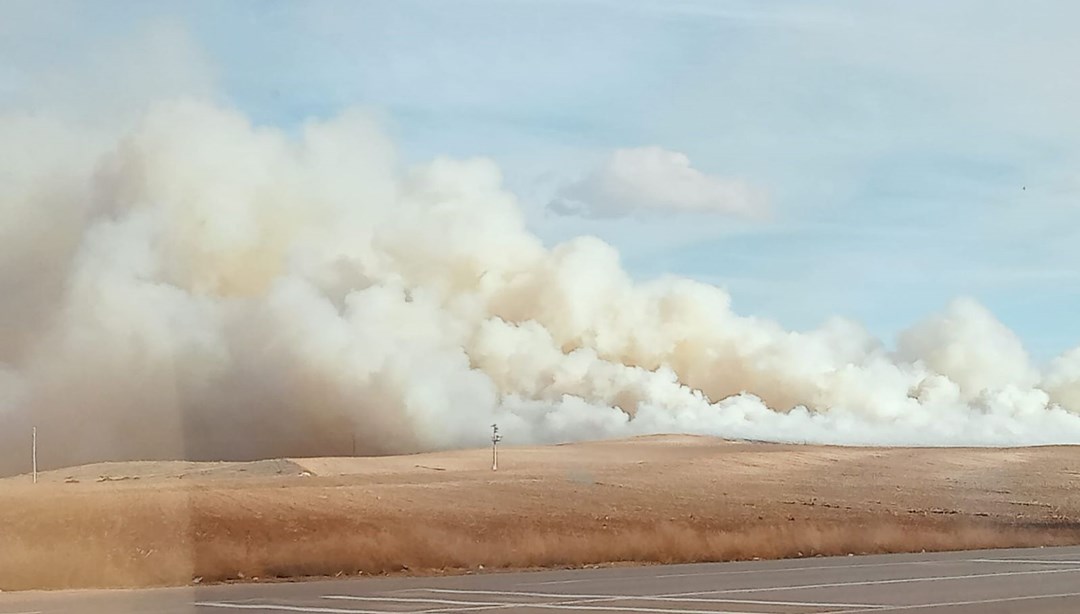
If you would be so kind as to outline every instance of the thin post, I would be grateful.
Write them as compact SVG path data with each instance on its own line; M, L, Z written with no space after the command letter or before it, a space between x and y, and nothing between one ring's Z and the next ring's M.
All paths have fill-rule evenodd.
M497 445L501 438L498 434L498 428L497 424L492 424L492 470L496 472L498 467L497 450Z
M37 446L36 427L32 427L32 455L33 477L33 483L36 484L37 482Z

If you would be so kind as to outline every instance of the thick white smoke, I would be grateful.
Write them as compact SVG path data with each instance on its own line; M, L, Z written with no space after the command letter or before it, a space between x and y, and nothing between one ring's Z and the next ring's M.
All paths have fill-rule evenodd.
M298 136L251 125L242 115L200 102L155 105L138 125L112 138L91 138L50 119L10 115L0 119L0 222L0 471L23 470L26 433L37 424L48 466L107 459L156 458L226 459L351 453L386 453L480 444L495 420L512 442L543 442L659 432L690 432L776 440L885 444L1013 444L1080 442L1080 349L1064 355L1043 375L1033 368L1019 340L980 306L964 299L902 334L894 353L853 322L837 320L809 333L788 332L771 322L735 315L723 290L680 278L632 283L610 245L585 237L548 249L526 230L515 197L502 189L498 170L490 161L440 159L416 169L400 169L390 142L360 113L306 126Z

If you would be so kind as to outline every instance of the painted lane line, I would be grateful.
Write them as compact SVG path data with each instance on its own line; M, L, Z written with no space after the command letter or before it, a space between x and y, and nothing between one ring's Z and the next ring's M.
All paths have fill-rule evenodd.
M572 603L526 603L504 604L497 606L469 608L426 610L418 612L398 613L396 614L431 614L465 612L485 610L517 608L568 610L636 612L647 614L760 614L755 612L720 610L706 610L672 609L621 606L589 605L579 605ZM392 614L394 613L383 612L379 614Z
M637 612L651 614L757 614L752 612L740 611L675 609L621 606L616 607L601 605L584 605L549 603L539 604L518 604L518 607L545 609L572 610L581 611L604 611Z
M436 604L451 605L474 606L486 606L503 605L503 602L477 601L465 601L444 599L422 598L385 597L375 596L330 595L323 595L321 599L373 602L407 603L422 604Z
M729 589L710 591L701 591L660 595L666 597L715 595L726 594L764 592L772 592L853 586L864 586L947 581L1012 576L1037 575L1043 575L1063 573L1080 573L1080 568L1069 569L990 573L986 574L973 574L953 576L937 576L883 580L825 583L818 584L772 587Z
M791 608L843 608L837 612L847 612L852 610L871 611L886 607L885 605L862 603L831 603L788 601L771 601L751 599L705 599L641 596L637 595L625 596L621 595L604 599L579 599L571 601L540 603L535 604L540 605L587 604L608 603L615 601L659 601L663 603L684 603L720 605L770 605L791 606ZM614 609L622 609L621 604Z
M516 608L527 607L524 604L511 603L488 606L474 606L459 608L448 608L425 610L416 612L398 613L399 614L448 614L462 612L472 612Z
M806 607L826 607L870 609L887 607L881 604L849 603L813 602L774 600L764 600L720 598L676 597L654 596L631 596L619 598L655 601L670 602L730 604L779 606Z
M309 606L297 606L281 604L267 604L220 602L195 602L194 607L203 607L246 610L268 610L292 612L301 612L317 614L388 614L383 610L344 609Z
M607 603L627 600L620 596L600 599L574 600L569 601L504 603L482 606L425 610L408 614L431 614L465 612L499 609L522 608L599 611L608 611L615 610L625 612L638 612L650 614L755 614L749 612L721 610L705 610L675 609L627 606L595 605L602 603ZM631 596L630 600L639 599Z
M632 597L636 599L670 602L705 603L755 605L805 607L824 607L870 609L888 607L881 604L850 603L814 602L774 600L763 600L720 598L713 599L688 597L684 598L655 596L656 597Z
M982 605L1034 600L1073 597L1080 596L1080 592L1014 597L966 601L946 602L926 604L906 605L864 610L850 610L827 612L823 614L852 614L885 612L920 609L954 607L970 605Z
M352 600L370 602L406 603L419 604L437 604L463 606L459 608L438 608L410 613L414 614L425 614L433 612L448 612L473 611L514 607L523 607L537 605L553 605L572 604L615 600L620 598L586 599L575 599L565 595L552 595L563 598L556 601L531 603L527 602L473 601L447 599L417 598L403 598L368 596L334 595L324 595L322 599Z
M659 601L663 603L683 603L721 605L754 605L799 607L842 608L846 611L853 609L864 611L871 611L885 607L879 604L860 604L838 603L806 602L760 600L687 598L677 598L646 596L614 596L604 599L584 599L575 601L565 602L567 604L586 604L609 603L619 601ZM563 605L557 602L544 605ZM525 603L520 605L529 606L533 605ZM613 609L622 609L621 605Z
M616 600L632 600L701 603L729 603L749 605L769 605L805 607L871 608L888 607L880 604L812 602L723 598L701 598L689 596L685 597L660 595L599 595L544 593L533 592L451 589L416 589L439 593L467 594L515 597L557 597L567 599L587 601Z
M461 608L439 609L427 610L420 612L416 612L411 614L431 614L457 612L468 612L486 610L515 608L530 607L535 604L516 602L500 603L485 606L477 606ZM589 600L563 600L545 603L549 605L556 605L586 603L607 601L604 599L593 599Z
M468 589L454 589L423 588L419 589L409 589L407 590L421 591L444 594L464 594L487 595L498 595L518 597L537 597L559 599L577 600L582 599L605 599L613 597L622 597L609 594L573 594L519 591L472 590Z
M655 608L637 608L621 606L601 605L587 605L592 604L608 603L620 600L616 599L596 599L592 600L579 600L562 602L506 603L495 606L485 606L421 611L408 614L430 614L468 612L484 610L519 608L554 609L589 610L636 612L667 613L679 612L685 614L754 614L747 612L740 612L716 610L701 611L680 609L674 610Z
M972 559L968 562L977 563L1001 563L1024 564L1066 565L1080 565L1080 561L1056 560L1024 559Z

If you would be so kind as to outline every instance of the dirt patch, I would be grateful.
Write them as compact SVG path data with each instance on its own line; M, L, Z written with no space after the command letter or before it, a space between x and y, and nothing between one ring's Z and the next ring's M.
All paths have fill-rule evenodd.
M363 459L298 459L244 463L111 463L50 472L34 487L25 475L0 481L0 589L170 585L242 579L312 576L567 566L621 562L654 563L1080 543L1080 459L1073 448L983 449L880 449L815 447L729 442L697 437L658 437L627 441L502 450L499 472L490 471L488 450Z

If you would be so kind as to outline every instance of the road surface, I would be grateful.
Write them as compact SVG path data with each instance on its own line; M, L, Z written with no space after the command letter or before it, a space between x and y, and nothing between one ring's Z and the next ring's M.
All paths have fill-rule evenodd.
M350 614L512 612L556 614L625 612L649 614L844 614L888 612L965 614L1025 613L1029 614L1080 613L1080 547L801 559L795 560L485 574L432 578L406 577L333 580L287 583L243 584L126 591L77 591L0 594L0 614L29 613L54 614L276 614L281 613Z

